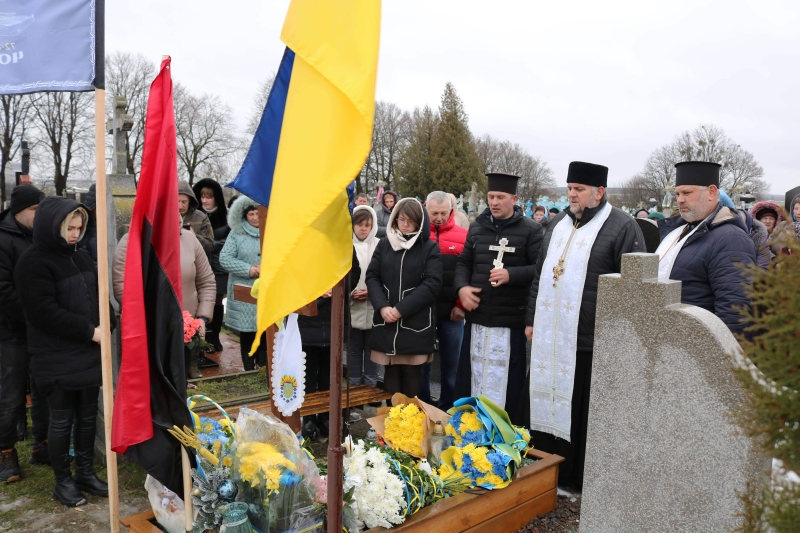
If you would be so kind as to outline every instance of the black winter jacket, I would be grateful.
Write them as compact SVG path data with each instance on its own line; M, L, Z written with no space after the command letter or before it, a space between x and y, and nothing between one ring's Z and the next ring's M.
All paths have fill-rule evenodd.
M45 198L39 205L35 218L33 243L21 256L15 269L15 280L27 323L28 350L31 356L34 375L40 388L46 394L54 388L81 389L101 384L100 346L91 340L95 329L99 324L98 289L96 267L87 254L77 252L77 245L70 246L60 233L61 224L69 214L83 205L73 200L58 196ZM112 327L115 319L111 311Z
M26 326L22 306L18 296L14 279L14 268L21 255L32 244L32 231L18 224L10 209L6 209L0 215L0 340L7 340L15 337L24 339L26 334Z
M374 309L373 324L369 345L371 349L391 355L420 355L433 353L435 344L436 300L441 287L443 268L438 244L429 238L429 221L426 211L422 208L424 219L417 241L408 249L393 250L389 235L380 241L374 253L365 277L369 297ZM393 323L386 323L380 313L380 309L387 306L396 308L403 318ZM387 225L388 233L398 211L395 206ZM405 199L401 201L418 201L414 199Z
M622 254L646 251L644 240L641 230L631 215L617 208L613 208L600 230L591 249L581 303L578 327L577 350L582 351L589 351L593 349L599 276L614 273L621 273ZM575 223L576 219L573 213L567 208L548 222L548 229L544 239L543 248L536 266L536 274L531 287L527 313L525 322L528 327L533 325L542 266L546 257L553 231L566 215ZM604 207L607 201L605 196L598 207L584 210L580 223L585 225Z
M230 230L227 219L228 215L222 188L218 182L210 178L204 178L193 185L192 189L200 204L199 209L206 213L211 224L214 236L212 253L207 253L210 265L215 276L228 276L228 272L222 268L219 262L219 254L223 247ZM215 202L217 207L214 211L209 213L202 208L202 202L200 202L202 188L208 188L214 191Z
M530 286L533 280L543 238L543 233L540 224L525 216L520 206L515 206L511 220L498 232L493 222L490 209L486 209L470 226L464 248L459 258L454 280L456 293L466 285L482 289L477 295L480 299L478 307L466 313L466 321L489 327L523 328ZM515 247L515 252L505 252L502 261L509 274L509 283L493 287L489 281L490 271L494 268L493 263L499 252L490 250L490 246L497 246L502 238L508 239L507 247Z
M745 293L745 286L748 282L742 267L756 262L757 251L754 243L748 235L745 224L737 212L719 204L713 213L703 221L682 247L673 264L670 279L681 281L681 302L703 308L713 313L725 323L732 332L742 332L745 327L739 309L749 309L750 302ZM679 215L658 222L662 240L672 231L688 223Z
M317 314L313 316L306 316L300 315L298 318L298 325L300 332L302 345L307 346L330 346L332 330L331 298L320 297L316 299L317 309ZM357 282L361 274L361 270L354 250L353 252L352 267L348 274L349 279L346 284L345 289L345 301L344 320L343 324L347 327L350 314L346 304L348 291L348 285L352 287L353 279Z

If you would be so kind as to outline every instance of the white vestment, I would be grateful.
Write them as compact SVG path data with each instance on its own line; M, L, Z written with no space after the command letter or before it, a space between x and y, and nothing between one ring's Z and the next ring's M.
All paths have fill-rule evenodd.
M658 275L659 279L669 279L673 265L682 247L693 233L701 226L698 224L682 238L680 238L681 233L686 229L685 225L680 226L668 234L661 242L655 253L659 255L659 270Z
M534 322L530 372L530 403L531 429L547 433L566 440L570 440L572 397L575 375L578 324L584 285L592 247L600 230L612 211L612 206L608 202L586 225L574 230L572 218L565 216L554 229L540 275ZM555 281L554 270L562 257L564 270Z
M471 396L484 395L502 408L504 408L508 379L508 371L510 355L510 328L500 327L488 327L472 323L471 328L471 345L470 350L472 377Z

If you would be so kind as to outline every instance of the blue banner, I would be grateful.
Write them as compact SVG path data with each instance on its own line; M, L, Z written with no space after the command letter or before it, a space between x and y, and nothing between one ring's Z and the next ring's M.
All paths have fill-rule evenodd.
M102 67L102 38L98 39L98 31L102 31L102 3L97 10L96 0L0 0L0 94L18 94L45 91L89 91L94 89L95 73L95 53L99 54L99 63Z

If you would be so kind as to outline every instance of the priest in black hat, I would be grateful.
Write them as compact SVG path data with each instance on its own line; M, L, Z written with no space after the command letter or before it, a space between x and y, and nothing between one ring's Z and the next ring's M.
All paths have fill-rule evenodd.
M518 417L530 423L532 443L538 449L563 456L566 461L559 466L559 485L582 490L598 284L600 275L620 272L622 254L646 251L641 230L631 215L611 205L605 195L608 167L584 162L572 162L569 166L567 181L569 206L549 223L531 287L526 322L526 334L532 345L528 394L520 406Z
M466 311L466 319L456 380L455 398L484 395L501 407L517 406L525 386L526 342L524 331L525 310L543 235L542 226L524 215L523 209L517 203L517 184L519 177L504 173L489 173L488 177L488 206L471 225L455 271L454 284L461 303Z
M745 325L739 310L749 308L750 301L745 294L744 285L747 281L741 266L755 263L757 253L754 243L749 237L744 223L736 211L722 205L719 198L720 164L700 161L687 161L676 164L676 195L680 214L658 222L661 242L656 252L659 256L659 278L682 281L682 303L701 307L717 315L732 332L743 332Z

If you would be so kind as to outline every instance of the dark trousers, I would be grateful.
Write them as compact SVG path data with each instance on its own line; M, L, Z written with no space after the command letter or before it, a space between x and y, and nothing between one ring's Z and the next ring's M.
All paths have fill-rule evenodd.
M456 376L464 332L464 321L440 320L436 326L439 350L441 391L437 406L445 411L453 406L453 402L457 399L455 393ZM420 400L430 403L430 369L431 363L425 363L422 368Z
M374 387L377 386L378 376L380 365L371 361L370 354L369 342L371 330L364 330L351 328L350 333L350 344L348 358L348 377L350 385L361 385L363 377L363 384Z
M51 461L56 479L60 481L70 476L70 469L67 457L69 453L70 439L74 424L74 431L73 440L77 472L91 473L92 469L98 402L99 387L90 387L85 389L75 390L70 390L58 388L51 390L48 396L48 402L50 406L50 422L48 434L48 444Z
M384 386L385 391L392 394L400 392L411 398L420 395L422 372L422 365L393 364L393 365L385 365Z
M266 333L262 334L259 346L254 355L250 357L249 353L256 336L256 332L240 332L240 352L243 364L244 370L254 370L257 363L260 366L266 366Z
M527 340L523 328L511 328L510 335L510 350L508 378L505 405L505 409L508 413L512 422L517 425L526 425L530 422L520 421L514 416L528 382L526 378L526 344ZM456 379L455 394L456 399L472 396L472 367L470 354L471 346L471 324L468 320L465 324L461 351Z
M49 415L47 400L40 394L32 374L26 339L15 338L0 341L0 449L8 449L13 447L18 439L17 425L21 422L25 423L26 383L30 378L31 390L31 414L34 442L39 443L47 438Z
M564 457L565 461L559 465L559 485L582 490L584 473L591 379L593 351L589 350L578 350L576 354L576 366L572 402L570 442L546 433L535 431L531 431L531 444L537 449ZM528 420L523 424L530 428L530 394L528 388L525 393L519 405L519 417Z
M306 355L306 364L305 387L306 393L310 393L320 391L326 391L330 389L330 346L317 346L303 345L302 348Z

